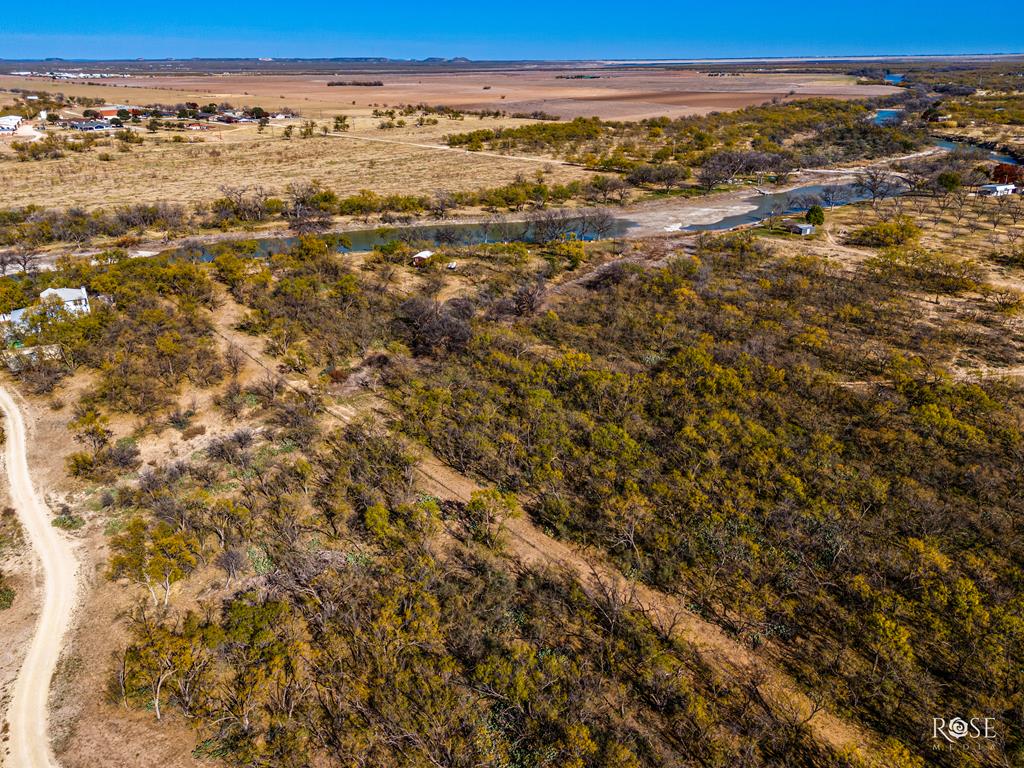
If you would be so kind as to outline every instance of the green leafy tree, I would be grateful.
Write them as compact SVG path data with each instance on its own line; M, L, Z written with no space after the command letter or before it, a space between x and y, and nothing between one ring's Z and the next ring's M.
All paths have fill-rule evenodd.
M126 578L147 588L150 593L154 606L161 604L166 608L172 585L192 571L196 567L199 544L195 536L187 532L174 529L162 520L151 527L141 515L131 518L124 531L112 540L109 573L111 578ZM163 600L158 600L157 587L163 589Z
M68 426L73 430L76 441L86 445L92 450L94 456L98 455L102 449L108 445L113 432L109 427L109 419L95 408L84 408Z
M815 204L809 208L805 215L805 219L807 222L816 226L820 226L824 224L825 220L825 214L822 206Z

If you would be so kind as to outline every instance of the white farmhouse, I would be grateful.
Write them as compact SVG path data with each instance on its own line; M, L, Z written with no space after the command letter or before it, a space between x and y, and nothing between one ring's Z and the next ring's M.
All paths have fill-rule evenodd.
M8 313L0 314L0 325L6 325L9 333L12 330L23 330L28 328L29 322L28 313L38 309L42 311L59 306L70 314L79 315L87 315L91 312L87 290L83 287L78 288L49 288L40 293L41 307L32 307L15 309Z
M65 310L72 314L83 315L90 313L89 298L85 287L78 288L49 288L40 293L40 300L46 303L59 301Z

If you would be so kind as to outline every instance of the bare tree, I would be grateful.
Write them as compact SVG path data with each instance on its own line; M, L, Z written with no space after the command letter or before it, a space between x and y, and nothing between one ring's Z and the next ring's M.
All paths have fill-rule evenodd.
M878 213L878 207L881 202L897 193L900 185L896 179L887 169L870 167L864 169L858 174L854 183L855 190L860 194L868 197L874 210Z
M536 278L519 286L513 297L513 304L516 314L522 316L534 313L542 304L546 288L546 282L542 276L537 276Z
M322 189L318 184L311 182L289 184L288 191L291 201L291 205L286 215L291 223L291 228L299 234L307 234L322 231L330 226L331 216L329 197L330 193Z
M830 210L839 205L845 204L849 198L849 189L844 185L830 184L822 187L819 196L822 202L829 207Z
M1017 196L1000 198L1006 200L1005 211L1015 227L1024 217L1024 198Z
M245 553L241 549L235 548L230 548L222 551L216 558L216 565L225 571L227 577L225 587L230 586L231 582L245 567L248 559Z
M730 158L728 153L716 153L706 159L697 174L698 183L708 191L732 178L736 172L736 165Z
M28 248L20 248L15 251L14 259L23 274L27 274L36 270L40 259L40 255Z
M537 242L550 242L568 234L574 230L574 218L569 212L545 210L534 214L529 220L533 230L533 239Z
M786 204L780 201L775 201L768 211L765 220L769 230L774 230L778 223L778 221L784 214L787 208Z
M240 347L233 343L230 343L225 352L225 361L233 378L237 378L245 362L245 356Z
M607 209L601 208L596 208L588 211L583 215L580 226L581 232L585 235L591 235L597 239L604 239L614 231L616 226L616 219Z
M227 207L232 215L240 221L255 222L264 220L267 214L266 203L270 196L260 185L235 187L223 185L220 189L224 199L228 203Z
M430 212L435 218L443 219L447 217L449 211L457 207L457 202L453 194L444 190L436 192L430 202L429 207Z

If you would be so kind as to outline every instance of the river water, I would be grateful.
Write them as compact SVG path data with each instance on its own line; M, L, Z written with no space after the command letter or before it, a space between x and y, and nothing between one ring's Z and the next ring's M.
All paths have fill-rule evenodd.
M538 241L534 225L524 222L498 222L488 223L456 223L441 225L385 227L347 231L343 233L351 245L338 248L343 252L354 251L363 252L399 239L427 247L450 245L472 245L515 241L533 243ZM742 201L752 206L747 212L725 216L713 222L686 226L683 231L720 231L760 222L773 211L786 215L804 212L811 204L819 203L825 185L815 184L770 194L753 194ZM559 233L585 240L595 239L596 235L587 225L583 217L566 219ZM263 255L288 249L297 239L293 237L256 239L257 252ZM639 225L625 217L616 217L611 228L601 234L605 237L623 237ZM840 199L836 204L843 205L867 200L868 196L859 192L853 184L839 184ZM1016 159L1000 153L979 149L988 159L1003 163L1020 164ZM935 145L951 151L972 145L936 139ZM202 246L200 258L211 259L213 247Z
M951 151L959 149L973 149L986 155L987 159L1000 163L1014 165L1021 165L1020 161L1011 156L976 146L966 142L958 142L942 139L933 139L934 145Z

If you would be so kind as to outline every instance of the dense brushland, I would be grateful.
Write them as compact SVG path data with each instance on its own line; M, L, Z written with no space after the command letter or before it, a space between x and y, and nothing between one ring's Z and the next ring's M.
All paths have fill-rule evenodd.
M84 449L70 458L69 471L85 480L110 484L101 501L112 538L108 575L138 588L141 600L129 620L132 640L111 672L111 695L164 716L168 708L187 714L207 737L199 752L240 765L306 765L315 758L367 765L669 765L689 762L756 765L835 764L800 724L772 711L745 680L721 680L688 648L615 595L587 592L568 574L521 567L503 555L500 521L519 507L514 497L490 491L444 509L415 492L413 456L400 438L370 418L342 428L325 415L326 402L314 391L297 393L271 374L240 387L238 348L218 354L208 347L212 283L206 267L165 260L116 260L108 264L64 263L52 274L3 281L26 292L73 279L96 291L113 291L87 319L50 311L25 333L24 342L59 344L61 357L31 364L20 373L28 387L49 392L57 377L83 365L99 374L76 408L72 428ZM221 254L212 271L254 310L241 327L266 336L268 348L294 370L303 368L301 349L319 365L406 337L398 326L412 309L383 293L375 278L345 267L322 240L310 238L268 263L245 257L245 246ZM114 440L106 414L132 412L186 431L193 415L173 405L178 388L219 386L218 404L239 427L207 441L201 454L125 475L140 464L133 440ZM175 584L214 562L226 578L219 601L178 609L173 599ZM124 396L141 369L149 372L148 398Z
M477 149L538 151L604 170L634 171L645 165L677 165L684 169L701 168L730 154L746 154L754 166L746 172L777 173L797 167L808 167L909 152L923 144L923 134L909 123L904 126L877 126L869 120L874 106L861 102L843 102L826 99L811 99L782 104L772 104L696 117L651 119L638 122L617 122L591 118L578 118L570 122L542 123L511 128L483 129L448 136L449 146ZM900 99L886 99L876 103L894 104ZM742 161L734 173L745 172Z
M837 274L821 263L769 262L758 253L727 247L680 260L652 275L626 268L604 278L585 301L559 307L515 328L481 325L460 356L396 375L406 427L453 465L527 494L530 515L563 535L605 548L628 571L668 591L684 591L705 611L756 644L769 641L807 684L825 689L882 731L910 739L922 729L915 713L955 709L1015 711L1022 666L1021 599L1016 590L1021 556L1013 520L1020 513L1021 392L1014 386L958 384L931 363L951 342L944 329L927 328L894 291ZM842 382L882 375L890 381L860 391Z
M116 249L33 273L30 248L10 256L22 273L0 276L0 312L32 304L46 286L85 285L93 299L88 317L42 306L12 341L34 352L5 351L24 390L64 409L78 447L66 467L76 487L90 489L99 509L61 514L70 527L100 522L111 551L103 572L134 599L108 675L109 706L150 710L161 723L189 722L203 739L195 755L241 766L836 766L1006 766L1024 760L1024 633L1020 536L1024 393L1017 378L988 374L1021 370L1022 213L1016 203L970 197L967 190L998 172L971 154L956 153L860 179L875 199L843 211L814 211L823 232L804 241L767 226L756 232L586 244L563 234L556 216L544 244L447 245L417 270L408 265L420 243L395 240L367 255L339 253L340 238L312 234L354 200L308 184L286 200L235 193L200 213L236 223L254 215L287 215L303 235L263 256L254 240L216 245L137 260ZM811 102L658 124L551 123L480 144L575 152L591 141L596 156L625 158L631 175L650 167L690 167L756 176L823 152L830 161L892 154L919 146L920 127L873 127L863 105ZM755 656L763 672L720 658L628 594L570 568L529 564L508 529L516 517L546 542L586 552ZM7 232L50 229L71 242L172 223L175 208L143 206L134 211L7 214ZM999 738L935 752L930 719L935 715L992 716ZM425 491L438 459L476 491L436 498ZM769 693L768 679L784 679L823 712L802 713ZM169 430L187 450L142 463L140 450ZM826 713L863 741L856 755L819 724ZM507 208L547 205L523 178ZM379 211L380 196L365 194L358 212ZM912 194L889 200L897 183ZM641 174L641 187L666 183Z
M309 236L267 260L245 242L220 247L210 265L174 258L61 262L55 272L2 278L7 304L19 304L47 285L81 284L102 296L89 318L41 313L22 341L59 345L60 355L28 365L19 375L34 392L49 392L76 367L97 371L71 422L83 448L69 464L72 474L109 486L102 503L113 537L108 575L136 585L141 599L113 680L115 698L189 716L206 738L201 752L241 765L303 765L313 758L374 765L851 765L792 718L764 703L745 679L724 679L694 650L612 593L596 593L569 574L525 568L505 549L501 521L519 510L558 536L604 551L622 571L668 594L682 595L696 610L783 666L819 700L891 742L884 764L996 765L1020 755L1020 692L1024 655L1018 536L1022 392L1007 380L962 381L947 366L961 347L1006 365L1019 364L1021 350L1003 328L1020 305L990 300L981 263L930 253L917 242L928 219L905 225L904 242L850 267L789 250L748 234L701 238L689 253L649 243L632 246L654 266L625 261L594 270L591 261L615 258L616 248L571 242L454 249L469 279L453 293L436 265L403 278L412 244L394 243L359 261L335 253L336 241ZM235 426L208 439L199 454L139 471L135 442L110 433L106 415L132 411L187 433L194 415L178 401L183 389L216 387L218 408ZM223 290L249 310L233 332L253 335L287 372L320 384L295 390L271 372L243 383L241 353L218 342L212 318ZM982 749L932 756L923 712L981 711L999 720L1001 740ZM441 505L417 492L416 442L453 467L504 490ZM392 421L363 416L340 424L330 390L353 376L380 383ZM175 583L210 574L211 563L223 574L217 601L176 606ZM875 228L900 224L903 206L878 209ZM935 318L920 309L938 299Z

